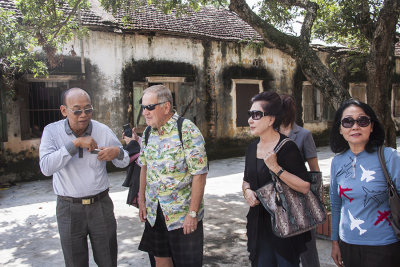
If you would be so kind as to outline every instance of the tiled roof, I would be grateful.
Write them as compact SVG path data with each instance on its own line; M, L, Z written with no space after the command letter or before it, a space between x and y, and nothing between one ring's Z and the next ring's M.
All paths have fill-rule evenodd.
M178 18L173 10L170 14L165 14L157 9L153 6L146 6L140 11L136 11L132 12L132 18L127 24L123 24L122 17L125 12L121 10L115 17L101 9L96 4L96 0L91 0L92 6L90 10L81 11L82 20L83 24L89 27L94 27L108 31L117 29L130 32L157 32L169 35L177 35L201 38L208 38L220 40L239 40L261 38L252 28L234 13L224 8L204 7L198 12L190 12L179 17ZM13 0L0 0L0 7L9 10L16 10Z
M136 11L132 13L133 18L128 26L134 30L147 31L182 34L194 36L201 36L215 39L232 40L254 39L256 37L260 38L252 28L234 13L224 8L218 9L214 7L203 7L200 11L196 12L192 11L187 14L177 17L175 12L173 11L169 14L165 14L157 9L153 6L145 6L142 11ZM122 18L117 16L119 21Z

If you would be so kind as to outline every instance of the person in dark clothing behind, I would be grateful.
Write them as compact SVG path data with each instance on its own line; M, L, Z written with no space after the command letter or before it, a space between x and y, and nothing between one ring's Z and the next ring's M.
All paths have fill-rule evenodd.
M140 181L140 176L141 166L138 164L137 159L140 155L141 143L141 137L139 137L135 131L135 128L132 128L132 137L129 137L122 133L123 138L126 144L124 148L129 153L130 161L125 180L122 185L129 188L127 199L127 204L138 208L138 201L139 201L138 197ZM156 267L155 260L154 256L149 253L149 259L152 267Z
M261 205L256 195L256 190L271 181L271 176L270 171L274 172L281 180L294 190L306 194L310 189L310 184L307 170L300 152L296 144L292 141L285 143L277 154L274 153L274 149L286 136L278 132L281 120L282 107L281 100L278 94L274 92L263 92L252 98L252 104L248 120L250 127L251 134L260 137L248 146L246 153L244 177L242 187L244 197L250 207L247 217L247 226L248 246L249 256L253 267L269 267L276 266L295 267L299 266L300 253L306 250L306 242L310 240L310 232L306 232L302 234L286 238L279 238L272 233L271 218L266 209Z

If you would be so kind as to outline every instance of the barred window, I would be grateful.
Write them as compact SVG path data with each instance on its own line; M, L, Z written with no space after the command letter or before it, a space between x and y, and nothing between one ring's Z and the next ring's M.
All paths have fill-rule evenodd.
M68 82L31 82L28 87L22 90L23 98L23 107L21 111L21 139L24 140L34 138L40 138L44 127L48 124L62 119L62 115L60 111L61 99L62 92L68 88Z

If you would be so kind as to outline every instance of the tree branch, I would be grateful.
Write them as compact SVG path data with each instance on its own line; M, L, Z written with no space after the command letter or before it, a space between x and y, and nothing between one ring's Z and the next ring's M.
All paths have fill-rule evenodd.
M266 22L253 12L244 0L231 0L230 2L229 9L239 15L239 17L252 26L253 29L261 35L264 41L264 46L272 48L276 48L293 56L293 49L291 45L288 45L289 43L294 44L299 42L298 38L291 35L285 34L279 31L274 27L270 24Z
M362 0L358 10L360 14L360 15L356 17L358 20L359 24L359 28L361 32L365 37L368 41L370 44L372 41L373 37L373 33L375 30L376 26L373 21L371 17L370 10L370 6L368 0Z
M53 38L56 38L57 34L59 33L63 26L64 26L68 23L72 16L76 14L78 8L80 3L82 2L82 0L78 0L80 1L77 1L73 9L69 13L67 18L61 23L60 23L58 28L53 33Z

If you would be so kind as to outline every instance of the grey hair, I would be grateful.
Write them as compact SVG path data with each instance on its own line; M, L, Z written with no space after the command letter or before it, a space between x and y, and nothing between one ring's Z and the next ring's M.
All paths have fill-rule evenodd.
M173 101L172 94L168 87L165 86L160 84L161 85L155 85L151 86L144 90L143 95L147 93L152 93L157 95L157 99L158 103L165 102L169 102L170 104L170 112L174 111L173 110Z

